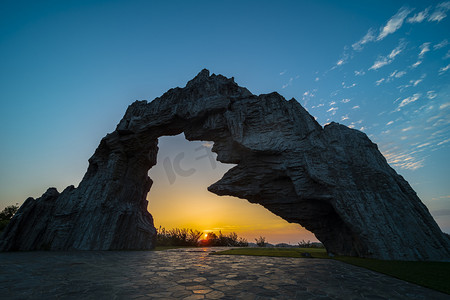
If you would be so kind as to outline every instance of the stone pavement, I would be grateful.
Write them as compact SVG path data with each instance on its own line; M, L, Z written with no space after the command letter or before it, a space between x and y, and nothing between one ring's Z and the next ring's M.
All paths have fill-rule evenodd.
M58 252L28 252L0 253L0 299L7 299L188 299L450 299L450 296L384 275L337 261L321 259L262 257L242 256L212 256L208 252L222 250L217 248L190 248L161 251L114 251Z

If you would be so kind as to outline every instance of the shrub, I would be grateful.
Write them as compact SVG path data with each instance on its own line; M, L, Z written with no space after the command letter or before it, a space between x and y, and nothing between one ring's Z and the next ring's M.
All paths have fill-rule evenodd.
M180 229L176 228L168 230L160 227L157 231L157 239L156 244L159 246L197 246L200 238L202 234L199 230L185 229L187 228Z
M302 240L302 241L298 243L298 246L301 248L311 248L311 244L312 245L309 239L308 241Z
M309 239L308 241L302 240L302 241L298 243L298 247L303 248L324 248L323 244L319 242L311 242Z
M220 230L218 235L217 235L213 232L208 233L208 235L207 239L201 241L200 245L203 246L222 246L243 247L247 247L248 243L246 239L244 238L239 238L237 234L234 232L229 233L228 235L224 234L223 234Z
M18 204L14 205L12 205L5 207L3 211L0 212L0 232L4 230L9 223L13 216L15 215L19 208Z
M159 246L230 246L247 247L248 243L246 239L238 237L236 233L233 232L228 234L223 234L220 230L218 235L213 232L209 232L207 238L201 241L200 239L203 233L197 230L183 228L183 229L174 228L174 229L167 230L161 227L157 231L157 236L156 245Z
M258 247L265 247L267 244L265 237L260 236L259 238L255 239L256 243Z

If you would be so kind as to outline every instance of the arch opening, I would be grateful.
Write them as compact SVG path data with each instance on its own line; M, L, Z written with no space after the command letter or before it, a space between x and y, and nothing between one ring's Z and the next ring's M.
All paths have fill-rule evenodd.
M158 139L158 147L157 162L148 172L153 184L147 196L148 206L148 211L153 215L155 228L191 228L204 232L227 233L234 232L251 242L260 236L264 236L268 242L274 244L284 243L295 245L302 241L319 242L314 234L298 224L288 222L261 205L239 198L225 195L219 196L207 190L208 186L220 180L226 172L236 165L217 162L217 154L211 151L214 142L204 141L188 141L182 133L174 136L163 136Z

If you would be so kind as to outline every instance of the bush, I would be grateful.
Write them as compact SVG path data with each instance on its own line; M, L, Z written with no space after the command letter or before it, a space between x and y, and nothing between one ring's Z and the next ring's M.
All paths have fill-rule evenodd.
M168 230L164 228L160 227L157 231L157 238L156 245L159 246L228 246L247 247L248 243L246 239L238 237L236 233L233 232L227 235L219 231L219 234L217 235L213 232L208 233L207 238L200 240L203 233L197 230L189 229L180 229L176 228Z
M309 239L308 241L302 240L302 241L298 243L298 246L301 248L311 248L311 244L312 245Z
M17 204L16 205L12 205L5 207L3 211L0 212L0 220L10 220L15 214L18 211L19 207Z
M157 231L157 239L156 244L159 246L197 246L200 238L202 234L199 230L185 229L187 228L179 229L177 228L168 230L160 227Z
M247 247L248 245L248 241L244 238L239 238L235 232L232 232L227 235L225 235L220 231L219 230L219 235L217 235L213 232L208 233L208 237L200 242L200 246L224 246L229 247L227 246L238 247Z
M0 212L0 232L4 230L9 223L13 216L15 215L19 208L18 204L14 205L12 205L5 207L3 211Z
M258 247L265 247L267 244L265 237L260 236L259 238L255 239L256 243Z
M298 247L303 248L324 248L323 244L319 242L311 242L309 239L308 241L302 240L302 241L298 243Z

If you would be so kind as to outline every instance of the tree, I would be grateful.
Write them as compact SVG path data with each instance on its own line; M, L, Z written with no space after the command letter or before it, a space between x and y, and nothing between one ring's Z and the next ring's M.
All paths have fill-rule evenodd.
M267 243L266 244L266 240L265 237L260 236L260 237L256 239L255 237L256 244L260 247L265 247Z
M5 207L3 211L0 212L0 220L10 220L15 214L18 211L19 207L17 204L16 205L12 205Z
M5 207L3 211L0 212L0 231L3 231L9 223L13 216L15 215L19 208L18 204L14 205L12 205Z

